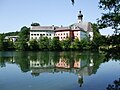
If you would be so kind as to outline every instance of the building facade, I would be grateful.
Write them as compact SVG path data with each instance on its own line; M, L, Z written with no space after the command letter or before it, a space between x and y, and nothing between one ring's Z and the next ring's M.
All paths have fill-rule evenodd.
M30 30L30 40L35 39L39 39L41 37L47 37L53 39L51 38L55 37L59 38L60 42L62 40L68 39L66 38L71 38L73 40L77 38L80 40L85 39L91 38L89 39L92 40L93 38L93 31L92 26L90 22L85 22L81 21L83 20L83 15L81 14L81 10L78 15L78 19L77 23L73 23L72 25L65 27L62 26L60 27L52 25L53 26L32 26Z
M39 39L41 37L47 37L52 39L54 36L54 28L56 27L52 26L31 26L30 33L30 40L35 39Z
M20 37L18 36L7 36L6 35L5 40L9 40L13 42L14 42Z

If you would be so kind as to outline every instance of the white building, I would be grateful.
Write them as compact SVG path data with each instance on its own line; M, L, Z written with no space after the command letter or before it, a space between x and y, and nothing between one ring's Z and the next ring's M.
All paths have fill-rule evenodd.
M60 41L61 40L64 40L69 37L74 40L74 39L79 38L77 39L81 40L85 38L86 40L86 38L88 39L89 37L91 41L93 38L93 30L92 26L90 22L83 22L83 15L81 14L81 10L78 15L77 23L72 24L72 25L66 27L60 26L62 27L55 27L54 25L52 26L32 26L30 30L30 40L35 39L39 39L41 37L45 37L45 36L52 39L54 37L58 37Z
M18 38L20 36L7 36L6 35L5 40L9 40L13 42L15 42Z
M91 41L93 38L93 31L92 24L89 22L83 22L83 16L81 12L82 11L79 11L78 18L78 22L71 25L70 24L71 29L74 29L72 30L79 28L80 30L78 34L81 34L79 36L81 41L83 38L89 37Z
M54 28L56 27L52 26L31 26L30 33L30 40L35 39L39 39L41 37L47 37L52 39L54 36Z

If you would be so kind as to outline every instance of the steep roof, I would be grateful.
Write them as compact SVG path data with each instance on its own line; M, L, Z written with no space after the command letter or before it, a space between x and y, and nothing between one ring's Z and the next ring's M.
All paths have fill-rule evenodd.
M80 28L85 31L92 32L92 27L90 22L82 22L78 23L75 23L69 26L72 28L73 28L77 27Z

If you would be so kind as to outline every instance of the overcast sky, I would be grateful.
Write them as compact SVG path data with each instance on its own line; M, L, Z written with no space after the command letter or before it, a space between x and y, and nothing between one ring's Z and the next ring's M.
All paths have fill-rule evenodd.
M62 25L64 26L68 26L73 23L77 22L77 19L78 11L81 10L83 15L84 15L83 20L83 21L88 22L90 22L95 23L97 18L98 18L101 16L102 10L98 9L98 4L99 0L75 0L75 2L74 7L71 3L71 0L0 0L0 33L7 32L20 31L20 28L24 26L26 26L30 27L30 25L32 22L36 22L40 23L41 26L46 25L46 26L50 25L54 25L58 26ZM105 35L110 34L112 34L112 31L108 30L101 30L101 34Z

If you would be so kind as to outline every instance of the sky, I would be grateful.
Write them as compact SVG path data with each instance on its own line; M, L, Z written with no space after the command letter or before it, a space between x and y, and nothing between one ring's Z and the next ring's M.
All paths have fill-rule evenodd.
M30 27L31 23L38 23L42 26L49 26L53 25L58 26L64 25L62 26L68 26L72 24L77 22L77 17L79 10L81 10L83 15L83 21L88 22L96 23L96 19L101 17L102 9L101 11L98 7L98 4L99 0L89 0L91 1L85 0L75 0L75 2L74 6L72 5L71 0L0 0L0 33L12 32L16 31L20 31L21 27L25 26ZM105 29L107 30L100 30L101 34L104 35L110 35L114 32L111 30Z

